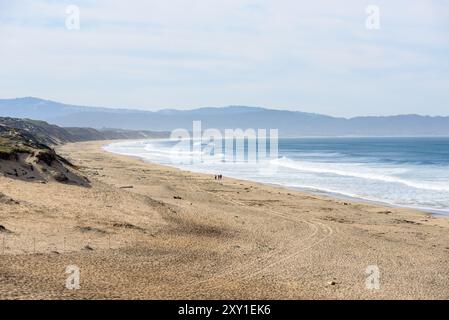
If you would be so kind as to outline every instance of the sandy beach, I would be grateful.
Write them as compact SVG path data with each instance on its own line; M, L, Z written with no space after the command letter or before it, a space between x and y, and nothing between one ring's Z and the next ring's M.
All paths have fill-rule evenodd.
M394 208L309 194L225 177L217 182L213 176L187 172L105 152L101 148L107 141L68 144L58 148L58 152L79 167L82 174L90 180L89 187L56 183L27 182L0 176L0 248L0 299L449 299L449 219L407 209ZM81 273L80 290L68 290L65 286L68 265L79 266ZM379 290L366 287L369 265L379 268Z

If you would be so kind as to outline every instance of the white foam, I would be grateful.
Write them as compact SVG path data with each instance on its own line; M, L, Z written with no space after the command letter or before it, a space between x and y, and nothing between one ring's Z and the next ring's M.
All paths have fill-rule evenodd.
M345 169L338 169L334 168L343 165L339 164L318 163L294 161L284 157L283 158L271 161L277 165L296 170L306 172L334 174L335 175L352 177L370 180L374 180L392 183L397 183L418 189L432 190L437 191L445 191L449 192L449 185L442 185L425 183L421 183L400 178L389 175L384 175L377 172L366 172L368 170L374 171L376 169L362 168L365 172L360 172L361 167L356 164L347 165ZM387 171L387 168L383 169ZM378 169L379 172L382 169Z

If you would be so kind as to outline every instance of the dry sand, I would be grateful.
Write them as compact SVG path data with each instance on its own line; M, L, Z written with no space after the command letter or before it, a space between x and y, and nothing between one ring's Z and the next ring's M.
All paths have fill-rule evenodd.
M58 150L61 154L81 167L81 172L91 180L91 188L52 182L45 184L0 177L0 273L0 298L5 299L239 299L449 299L449 220L406 209L399 209L329 198L227 178L217 182L211 176L186 172L167 167L145 163L137 159L106 153L100 148L105 142L67 144ZM77 265L81 271L81 287L78 291L65 289L67 265ZM380 271L380 289L367 289L365 270L370 265L377 265Z

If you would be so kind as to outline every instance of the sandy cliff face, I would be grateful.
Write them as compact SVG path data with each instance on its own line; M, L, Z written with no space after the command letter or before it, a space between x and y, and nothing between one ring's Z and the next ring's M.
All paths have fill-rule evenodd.
M74 165L56 153L53 149L42 143L34 136L20 129L0 126L0 174L14 179L18 179L26 181L36 181L44 183L53 180L63 183L70 183L85 186L89 185L88 179L82 176Z
M6 154L0 154L0 173L7 177L28 181L34 181L44 183L52 180L57 182L73 184L84 186L88 186L89 182L87 178L83 177L72 164L52 151L45 151L37 150L30 153L25 152L21 152Z

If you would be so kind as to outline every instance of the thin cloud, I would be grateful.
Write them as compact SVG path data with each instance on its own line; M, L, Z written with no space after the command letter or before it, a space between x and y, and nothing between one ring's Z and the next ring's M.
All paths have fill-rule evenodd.
M0 1L0 66L2 73L0 84L0 96L37 96L74 103L159 109L165 107L193 107L207 105L250 104L348 116L374 112L385 114L404 112L447 114L449 68L446 56L449 52L449 1L375 1L381 10L381 29L373 32L365 28L365 7L371 2L349 1L292 1L201 0L191 1L75 1L81 11L81 31L68 31L65 27L66 3L51 1L22 1L11 2ZM422 97L431 99L424 104ZM398 96L402 96L402 103L398 103Z

